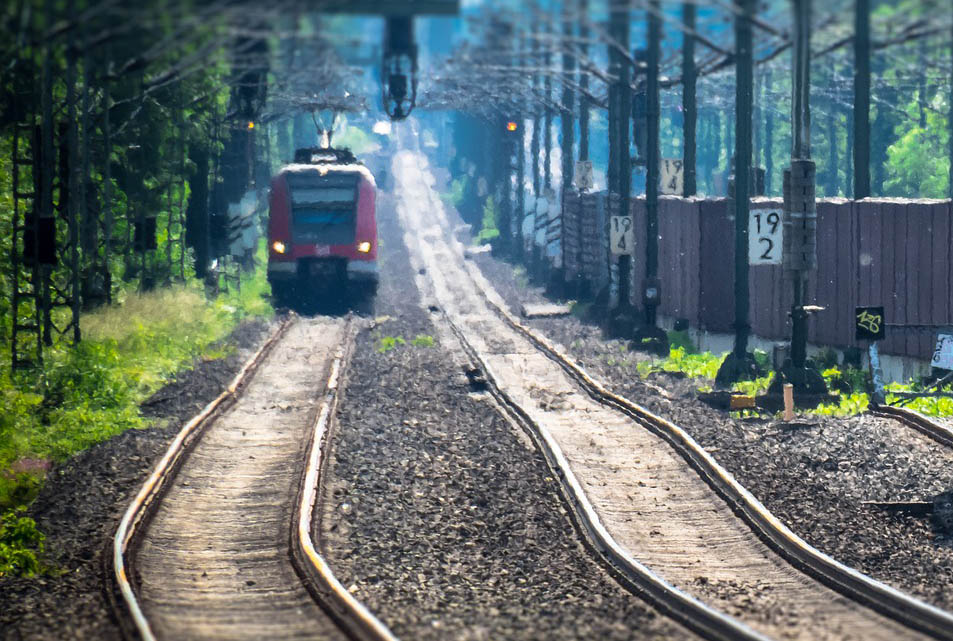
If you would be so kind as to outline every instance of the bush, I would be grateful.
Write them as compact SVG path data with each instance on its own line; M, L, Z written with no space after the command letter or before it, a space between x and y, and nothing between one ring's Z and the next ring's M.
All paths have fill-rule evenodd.
M32 576L41 572L43 568L40 560L44 551L44 535L37 530L35 521L31 518L21 515L26 509L21 507L15 510L11 510L0 516L0 577L9 575L16 576Z

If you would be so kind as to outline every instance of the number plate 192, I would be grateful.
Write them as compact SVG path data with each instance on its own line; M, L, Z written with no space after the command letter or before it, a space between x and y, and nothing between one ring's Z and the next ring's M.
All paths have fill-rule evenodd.
M776 265L782 263L782 244L783 232L782 213L780 209L756 209L749 212L749 265Z

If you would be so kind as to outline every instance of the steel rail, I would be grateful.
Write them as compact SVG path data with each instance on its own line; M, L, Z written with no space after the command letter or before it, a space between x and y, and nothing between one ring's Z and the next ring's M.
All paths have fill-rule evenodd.
M953 641L953 614L931 605L876 580L836 560L810 545L786 526L743 486L683 429L637 404L608 390L542 335L524 325L505 308L505 304L494 301L487 291L492 288L474 264L464 261L469 274L489 306L509 325L528 339L580 384L594 400L621 411L670 443L676 450L762 539L786 560L852 600L865 604L900 623L942 640Z
M906 408L884 405L878 405L869 410L871 414L883 418L892 418L922 433L941 444L953 448L953 428L945 426L916 411Z
M442 315L468 357L483 368L490 391L508 417L520 425L541 451L549 467L560 483L561 493L571 518L585 545L598 556L609 571L627 587L661 612L712 641L768 641L768 637L754 630L742 622L715 609L669 583L637 560L615 541L602 522L555 439L532 419L529 414L502 389L493 370L467 339L465 333L444 310ZM489 284L469 261L463 258L465 267L479 293L496 312L502 309L488 297ZM432 207L438 205L430 198Z
M342 343L335 354L325 388L325 394L310 435L307 463L300 488L292 525L292 559L294 567L312 595L356 641L397 641L397 637L361 603L349 593L335 576L327 562L318 551L312 536L313 513L329 450L330 428L337 409L342 379L349 361L353 336L353 320L348 318Z
M538 425L530 416L498 383L499 378L490 366L471 345L463 331L447 314L443 316L468 357L483 368L489 390L504 412L526 432L543 454L551 471L559 481L568 510L587 547L600 557L612 574L621 580L623 584L661 612L707 639L714 641L769 641L770 637L754 630L742 622L715 609L667 582L635 558L619 545L604 526L555 439Z
M125 558L129 543L139 532L138 527L149 516L150 508L157 504L155 500L162 492L168 480L173 477L185 453L208 423L208 419L222 409L225 403L234 400L267 355L295 321L295 316L285 318L272 334L243 366L223 392L205 406L203 410L187 422L178 433L124 514L113 537L112 550L112 577L123 598L127 611L118 610L117 615L121 622L131 617L135 631L143 641L155 641L155 636L141 608L129 577L132 565Z

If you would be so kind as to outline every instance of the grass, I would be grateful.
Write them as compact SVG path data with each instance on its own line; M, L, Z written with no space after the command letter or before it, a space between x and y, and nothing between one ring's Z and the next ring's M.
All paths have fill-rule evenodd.
M480 245L492 241L501 234L497 226L497 220L498 214L495 203L491 197L487 197L483 210L482 227L480 231L473 240L474 244Z
M400 336L382 336L377 334L377 351L380 353L386 353L400 346L406 345L408 341L404 338ZM435 346L435 340L433 336L423 334L419 334L409 342L413 347L429 348Z
M384 336L380 338L379 337L377 351L380 353L385 353L390 351L400 345L406 344L406 340L402 337L398 336Z
M654 372L680 372L691 378L700 378L714 380L723 357L707 352L699 354L695 353L690 353L688 348L684 346L670 347L669 357L662 359L653 359L641 361L636 365L640 375L644 377Z
M0 347L0 404L5 409L0 415L0 514L5 514L0 544L6 545L0 564L7 572L30 573L37 569L21 560L10 566L11 553L27 548L3 542L10 531L23 532L26 525L20 521L10 526L13 511L30 503L39 491L49 462L58 462L126 430L148 427L151 423L139 414L138 405L161 387L177 372L190 367L196 359L217 359L226 355L227 350L218 344L245 318L269 316L272 312L263 268L244 281L240 291L233 290L210 301L205 298L203 286L195 281L142 294L125 292L116 304L87 313L81 319L83 341L74 348L64 341L46 350L42 367L32 371L12 373L9 368L9 343Z
M435 341L433 337L429 335L418 334L415 338L411 341L414 346L418 347L422 347L429 348L435 346Z

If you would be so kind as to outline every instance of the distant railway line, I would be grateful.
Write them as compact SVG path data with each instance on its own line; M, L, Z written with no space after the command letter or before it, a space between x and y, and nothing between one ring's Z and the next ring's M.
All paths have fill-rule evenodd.
M114 538L111 571L120 595L117 611L128 637L146 639L262 639L299 638L393 640L391 633L340 586L317 550L309 528L316 494L327 424L336 403L339 382L353 334L351 321L343 318L286 319L243 368L226 390L184 427L128 509Z
M448 230L452 228L427 176L422 156L406 151L395 159L394 174L401 185L399 210L411 251L427 276L425 284L475 366L483 371L491 390L512 417L529 431L561 482L563 493L583 537L617 575L661 610L707 638L900 639L953 638L953 616L846 567L808 545L773 516L685 432L627 400L609 392L551 344L511 316ZM767 595L765 602L755 603L752 594Z
M953 425L929 417L910 409L896 406L882 405L872 409L871 413L881 417L895 419L905 425L924 434L933 440L948 447L953 447Z

